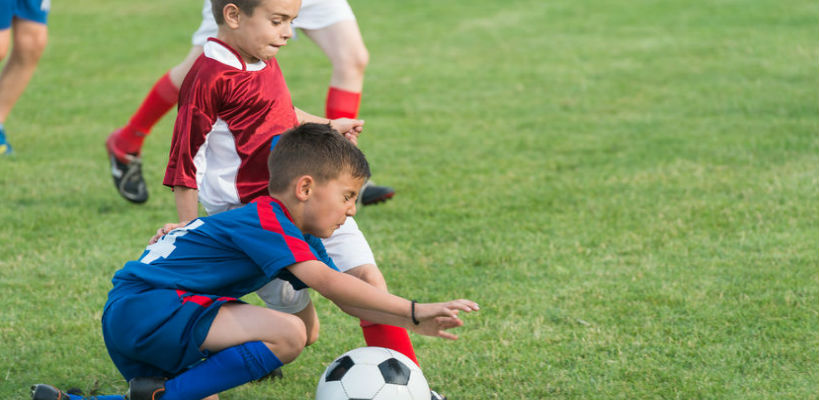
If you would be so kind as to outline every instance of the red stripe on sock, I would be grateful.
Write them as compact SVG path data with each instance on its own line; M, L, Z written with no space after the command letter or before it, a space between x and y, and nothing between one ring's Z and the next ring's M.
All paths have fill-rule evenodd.
M362 320L361 325L366 344L369 346L375 346L388 348L400 352L409 358L418 365L417 358L415 354L414 349L406 329L389 325L375 324Z
M330 119L343 118L355 118L357 117L361 100L361 93L348 91L333 87L330 87L328 91L326 102L326 117Z

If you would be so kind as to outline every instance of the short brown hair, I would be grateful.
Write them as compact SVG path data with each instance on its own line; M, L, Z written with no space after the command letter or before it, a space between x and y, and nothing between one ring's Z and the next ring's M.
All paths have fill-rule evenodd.
M369 165L364 155L359 148L327 124L305 123L282 134L268 158L268 169L270 174L269 187L270 193L277 193L287 189L293 180L305 175L311 176L318 182L324 182L337 178L343 173L348 172L355 178L369 179L370 175Z
M232 3L238 7L240 11L249 16L252 15L256 7L260 4L260 0L212 0L212 13L218 26L224 24L224 18L223 11L225 6Z

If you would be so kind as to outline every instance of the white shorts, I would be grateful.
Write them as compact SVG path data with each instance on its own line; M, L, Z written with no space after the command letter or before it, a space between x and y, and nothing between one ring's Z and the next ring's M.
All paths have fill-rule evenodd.
M293 27L296 28L312 30L324 28L344 20L355 20L355 16L347 0L303 0L301 9L298 16L293 22ZM197 30L192 37L192 44L196 46L203 46L208 37L216 37L218 30L212 11L211 0L205 0L203 5L202 14L202 22Z
M347 217L346 222L328 238L322 240L328 254L340 271L345 272L353 268L366 264L375 264L374 255L365 237L352 217ZM308 304L310 299L308 290L295 290L289 282L277 278L267 284L256 292L269 308L292 314L303 310ZM216 211L220 212L241 206L235 206Z

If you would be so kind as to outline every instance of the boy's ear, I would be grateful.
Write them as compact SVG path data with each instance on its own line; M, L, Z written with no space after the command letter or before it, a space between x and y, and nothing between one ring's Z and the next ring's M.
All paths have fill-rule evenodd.
M312 176L304 175L297 180L295 188L296 191L295 195L299 201L306 201L312 196L315 182Z
M239 19L241 12L237 5L232 3L227 3L222 11L225 24L226 25L231 28L234 29L238 28L239 24Z

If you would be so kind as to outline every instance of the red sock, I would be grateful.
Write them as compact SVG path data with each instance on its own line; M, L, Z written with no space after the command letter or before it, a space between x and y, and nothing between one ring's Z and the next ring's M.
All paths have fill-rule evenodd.
M139 153L144 139L149 134L151 129L177 102L179 89L171 81L168 72L157 81L127 125L120 130L116 139L116 146L123 151L129 153Z
M388 348L400 352L409 358L418 365L418 362L413 347L406 329L389 325L375 324L361 319L361 325L366 344L369 346L375 346Z
M345 118L356 118L358 114L361 98L361 93L348 91L337 88L331 86L328 91L326 102L326 117L330 119Z

